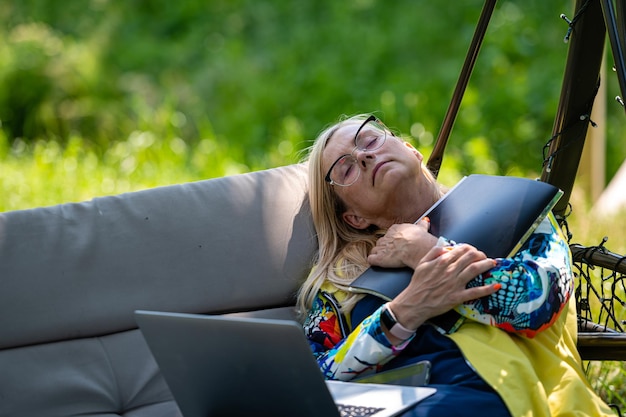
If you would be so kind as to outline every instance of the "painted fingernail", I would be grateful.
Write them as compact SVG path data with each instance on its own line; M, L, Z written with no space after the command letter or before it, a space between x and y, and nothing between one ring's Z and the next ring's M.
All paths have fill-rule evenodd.
M494 284L493 283L493 288L497 291L498 291L502 288L502 284L498 283Z
M429 217L424 217L423 220L427 222L431 222L430 221Z

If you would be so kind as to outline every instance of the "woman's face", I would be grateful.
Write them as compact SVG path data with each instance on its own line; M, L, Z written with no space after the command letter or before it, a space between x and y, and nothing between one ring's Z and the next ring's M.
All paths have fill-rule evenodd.
M423 156L412 146L387 132L386 139L380 148L370 151L355 149L355 135L362 123L346 123L337 129L328 141L322 155L322 172L326 173L341 156L350 154L357 160L352 169L359 169L359 175L355 182L348 186L331 185L335 192L348 208L343 216L344 220L358 229L364 229L373 224L379 227L387 227L394 223L414 221L433 203L420 201L419 195L423 190L425 179L421 167ZM373 134L376 127L369 122L363 126L359 132L359 136Z

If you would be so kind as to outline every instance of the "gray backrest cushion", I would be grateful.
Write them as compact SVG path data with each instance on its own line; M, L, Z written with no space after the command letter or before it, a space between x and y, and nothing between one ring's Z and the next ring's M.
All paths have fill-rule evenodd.
M114 333L136 327L132 312L137 309L148 309L199 313L243 311L292 305L297 288L308 272L316 244L307 198L306 167L301 164L235 176L164 187L77 203L0 214L0 349L12 347Z

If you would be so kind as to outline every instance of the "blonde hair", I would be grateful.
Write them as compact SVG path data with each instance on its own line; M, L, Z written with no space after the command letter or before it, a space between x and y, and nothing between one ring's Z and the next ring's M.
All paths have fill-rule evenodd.
M322 160L323 152L331 136L341 127L354 124L361 124L370 115L356 115L342 120L322 131L308 151L308 166L309 198L313 222L316 230L319 248L314 267L299 291L297 305L300 314L304 315L310 309L317 294L324 283L329 282L339 289L347 293L346 298L342 300L341 307L344 312L349 312L364 295L349 292L349 284L369 266L366 258L384 231L372 229L360 230L351 226L343 220L342 215L346 209L344 202L337 196L332 186L325 181ZM423 166L426 176L436 185L435 177Z

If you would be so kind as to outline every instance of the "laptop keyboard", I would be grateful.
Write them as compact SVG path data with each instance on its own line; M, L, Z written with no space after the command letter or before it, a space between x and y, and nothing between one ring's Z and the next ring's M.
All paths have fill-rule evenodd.
M339 411L341 417L366 417L371 416L380 411L384 408L359 406L342 404L337 404Z

